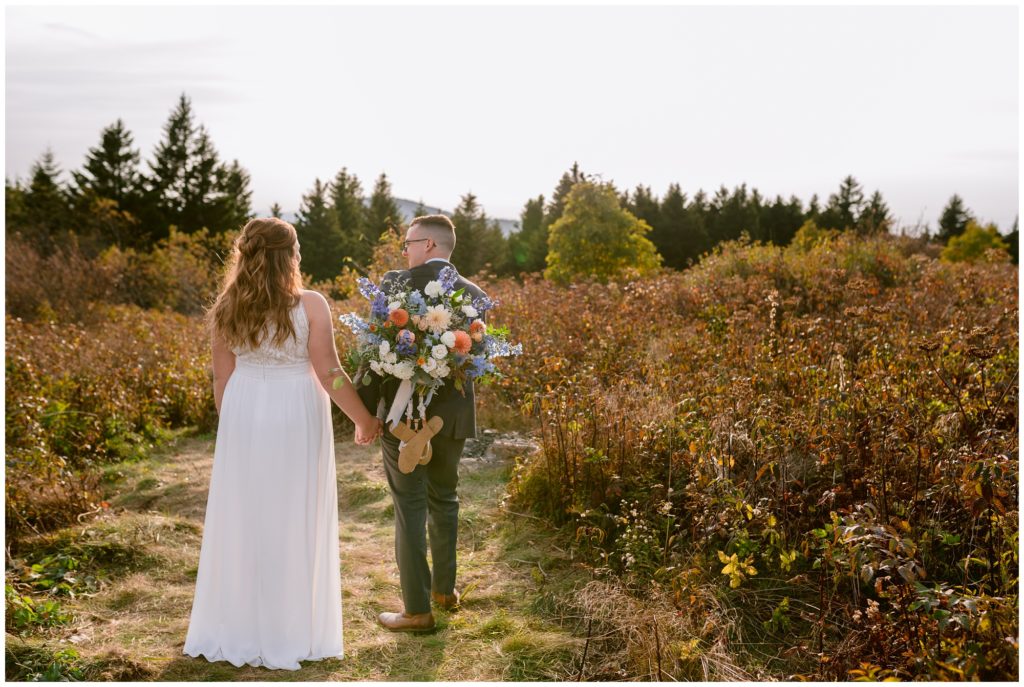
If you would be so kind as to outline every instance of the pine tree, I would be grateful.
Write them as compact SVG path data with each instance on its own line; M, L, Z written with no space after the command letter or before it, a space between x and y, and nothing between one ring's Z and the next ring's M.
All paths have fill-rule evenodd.
M953 237L963 234L969 222L974 219L973 215L965 206L962 199L955 193L950 199L940 216L939 223L939 230L935 238L945 244Z
M239 229L253 217L251 202L252 194L250 187L251 178L248 172L241 166L237 160L233 160L230 165L220 167L217 174L217 195L212 223L212 227L217 231Z
M35 241L39 247L47 251L55 247L57 236L69 229L70 207L68 195L60 178L62 172L56 162L51 150L47 149L33 165L30 172L31 180L24 197L25 219L24 235L31 240Z
M700 204L696 199L688 208L686 194L682 192L678 183L671 183L661 203L660 212L661 229L651 231L651 238L658 251L662 255L665 266L675 269L682 269L693 263L698 262L701 254L710 249L710 244L700 212L693 208Z
M1015 219L1012 231L1004 238L1007 245L1007 249L1010 254L1012 264L1019 265L1019 238L1018 223L1019 217L1015 217Z
M627 199L623 206L635 216L644 221L654 229L651 234L652 242L660 222L660 206L658 198L653 194L649 186L638 184L632 195L625 194Z
M855 228L864 204L863 191L860 185L852 175L848 175L841 182L840 187L837 193L830 195L828 202L817 223L819 227L846 230Z
M371 259L379 238L379 233L373 234L369 228L363 192L359 179L343 167L336 175L332 183L331 194L332 207L342 239L341 253L357 265L365 267Z
M418 202L413 214L414 217L424 216L425 215L430 214L421 197Z
M550 202L546 210L545 219L545 223L548 227L556 221L562 216L567 198L572 189L575 185L588 179L587 175L581 171L578 162L574 162L569 171L563 174L557 185Z
M547 228L544 222L544 196L540 195L535 199L528 200L520 215L520 230L509 237L509 250L512 264L510 266L513 271L531 273L538 272L544 270L547 251Z
M866 235L889 232L893 221L888 207L877 189L871 197L858 218L856 226L857 234Z
M141 199L142 181L140 170L140 152L133 148L133 136L125 127L123 120L119 119L102 131L100 145L89 149L82 171L72 173L75 184L74 195L81 196L93 195L115 201L121 210L137 213Z
M391 186L385 173L381 173L376 182L371 197L366 217L364 234L373 242L371 244L375 246L381 234L391 229L398 230L402 223L402 216L391 193Z
M152 173L147 179L147 210L144 221L152 238L167 236L169 226L174 225L181 231L191 233L205 227L215 233L238 228L251 216L250 175L235 161L230 165L222 164L208 131L195 123L190 100L183 94L164 127L164 138L157 146L153 160L149 164Z
M783 199L781 195L777 195L772 203L763 205L761 209L761 223L762 240L780 246L788 245L804 221L804 214L802 208L802 203L793 195L788 202Z
M190 101L183 93L163 129L164 137L155 149L153 160L149 162L151 173L147 179L148 212L142 217L153 240L168 236L168 226L174 224L180 227L188 194L190 146L196 131Z
M469 276L476 274L488 266L497 273L503 273L508 269L507 260L507 244L497 222L490 220L472 192L461 196L460 203L453 212L451 219L456 229L457 240L452 262L460 273Z
M759 211L748 195L746 184L740 184L731 193L724 185L719 188L711 202L708 232L713 244L725 241L738 239L745 231L753 240L760 236Z
M300 246L302 271L317 281L332 278L340 273L343 266L343 238L333 210L329 204L329 185L323 183L317 178L311 191L303 196L295 224Z
M601 281L651 273L657 269L661 260L654 246L646 237L651 227L620 206L618 196L612 184L584 182L576 185L568 195L563 214L550 228L548 262L545 277L563 284L579 278L593 277Z
M275 201L270 208L270 216L276 218L281 218L283 213L281 206Z
M224 228L217 225L214 206L219 188L218 177L220 170L219 156L205 127L199 126L190 147L188 160L183 204L178 226L179 230L190 233L205 227L216 231Z

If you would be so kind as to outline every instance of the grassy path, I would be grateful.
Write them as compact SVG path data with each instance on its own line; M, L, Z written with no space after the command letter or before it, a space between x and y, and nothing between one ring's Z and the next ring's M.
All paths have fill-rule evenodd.
M510 457L524 448L514 435L491 435L468 445L460 473L459 589L465 589L463 607L454 613L434 612L440 629L429 635L415 636L385 632L375 624L378 611L401 609L400 595L393 553L393 510L377 446L364 448L337 441L345 659L304 663L301 671L275 671L191 658L181 654L193 595L214 442L207 438L184 439L168 454L111 468L110 511L80 527L68 529L38 542L27 558L64 550L89 559L75 574L99 576L98 591L62 601L73 622L23 637L7 634L7 679L42 669L60 649L72 647L79 654L57 666L87 679L204 681L209 680L550 680L571 677L584 643L545 614L541 590L551 569L563 569L563 583L576 569L535 522L503 513L500 504L511 469Z

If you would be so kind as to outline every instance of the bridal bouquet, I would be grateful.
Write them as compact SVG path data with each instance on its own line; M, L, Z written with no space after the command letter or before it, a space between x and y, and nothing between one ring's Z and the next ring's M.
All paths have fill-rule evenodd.
M407 281L390 284L385 291L364 277L358 281L360 293L371 302L371 317L367 320L353 313L340 316L340 320L359 336L359 346L356 355L361 366L352 382L370 384L366 369L386 378L390 376L403 381L387 419L394 429L404 410L409 420L413 419L413 393L419 396L418 408L421 419L426 420L425 409L436 390L448 380L463 394L466 380L484 380L498 376L493 360L500 357L522 354L522 345L511 345L507 340L508 330L489 328L481 316L497 304L486 296L470 300L463 289L453 289L458 274L452 267L445 267L434 281L429 282L421 292L410 287Z

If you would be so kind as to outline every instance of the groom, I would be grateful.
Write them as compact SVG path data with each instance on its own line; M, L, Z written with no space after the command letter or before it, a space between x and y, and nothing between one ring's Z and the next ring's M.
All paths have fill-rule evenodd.
M432 458L426 465L417 465L411 473L402 473L398 467L399 441L385 423L381 439L384 467L393 498L395 515L395 548L404 605L404 612L383 612L378 617L380 624L391 631L420 631L433 629L435 623L431 608L431 598L441 608L450 610L459 604L459 595L455 589L456 565L456 542L459 506L457 491L459 461L467 438L476 436L474 384L467 379L464 396L448 381L436 391L427 409L427 417L439 416L444 426L431 440ZM408 279L411 287L422 292L429 281L437 280L442 268L452 267L450 260L456 241L454 224L444 214L415 217L409 227L401 248L410 269L385 273L381 285L385 291L394 280ZM369 409L377 408L379 418L387 413L398 389L399 381L390 376L386 381L367 369L371 384L357 384L358 393ZM459 275L454 285L455 289L463 288L471 300L486 295L478 286ZM428 566L426 530L428 530L433 570Z

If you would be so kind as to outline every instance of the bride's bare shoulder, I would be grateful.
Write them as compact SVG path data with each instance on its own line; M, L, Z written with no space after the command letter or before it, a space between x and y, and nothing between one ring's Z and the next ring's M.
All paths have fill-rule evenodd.
M307 289L303 289L300 294L300 298L308 317L312 319L330 318L330 308L327 300L320 292Z

